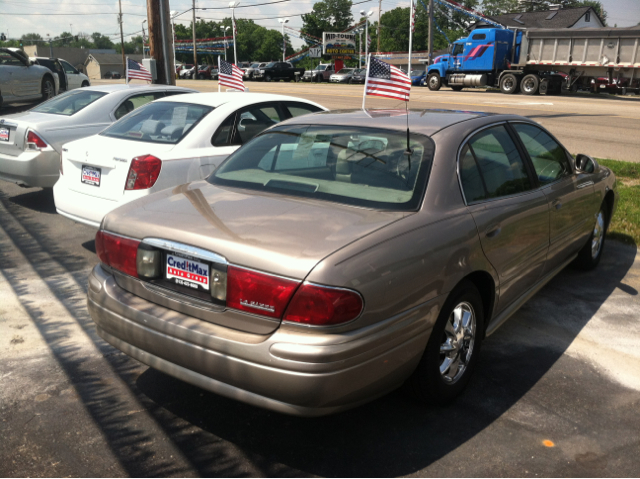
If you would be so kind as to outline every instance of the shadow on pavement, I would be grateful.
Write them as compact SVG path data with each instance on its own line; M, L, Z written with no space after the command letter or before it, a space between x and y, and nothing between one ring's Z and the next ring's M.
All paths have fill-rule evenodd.
M14 204L37 212L57 215L53 197L53 190L50 188L39 189L41 188L35 188L33 189L26 189L24 194L12 196L9 200Z
M314 475L329 476L394 476L411 474L423 469L468 441L491 424L513 406L549 371L582 329L616 288L635 296L637 290L621 282L635 261L637 248L610 241L601 264L595 271L585 273L569 268L562 272L520 310L503 328L487 339L475 374L467 390L452 406L445 408L424 408L397 391L362 407L333 416L310 419L285 416L245 405L196 388L152 369L148 369L138 378L137 387L157 406L156 417L201 475L225 475L228 471L220 468L217 437L231 442L262 464L265 475L282 474L282 470L269 470L279 463ZM560 323L561 335L551 329L547 334L538 319L551 314ZM186 434L173 426L185 422L199 429ZM543 333L531 333L532 321Z

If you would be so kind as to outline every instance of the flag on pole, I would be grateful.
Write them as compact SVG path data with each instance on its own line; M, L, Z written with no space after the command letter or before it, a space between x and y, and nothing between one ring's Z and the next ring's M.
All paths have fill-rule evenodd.
M237 28L237 24L234 16L232 16L232 20L233 24L234 35L237 36L238 33Z
M405 101L409 101L411 85L411 80L409 76L394 66L377 59L370 56L369 65L366 78L364 96L369 95L385 97Z
M245 91L243 79L243 71L234 64L223 60L219 56L219 63L218 78L219 86L221 85L240 90L241 91Z
M371 45L371 36L369 35L367 35L367 48L369 49Z
M414 32L415 32L415 22L416 10L416 6L415 2L412 2L413 5L411 23L411 31Z
M127 82L131 79L138 79L147 81L152 82L152 76L150 72L141 64L129 58L127 58L126 78Z

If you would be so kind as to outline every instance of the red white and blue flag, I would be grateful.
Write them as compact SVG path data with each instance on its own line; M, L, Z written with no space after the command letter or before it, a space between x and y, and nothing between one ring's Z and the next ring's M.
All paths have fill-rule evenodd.
M227 62L218 57L219 59L218 81L220 86L225 86L243 91L245 90L243 79L243 71L238 67L235 64Z
M369 66L365 84L365 96L369 95L385 97L405 101L409 101L411 86L411 80L409 76L396 67L370 56Z
M150 72L141 64L127 57L127 63L126 76L127 82L131 79L138 79L147 81L152 82L152 76Z

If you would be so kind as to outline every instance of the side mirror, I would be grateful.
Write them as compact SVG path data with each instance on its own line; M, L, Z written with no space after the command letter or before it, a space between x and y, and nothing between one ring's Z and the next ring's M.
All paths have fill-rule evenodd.
M579 171L585 173L593 173L597 170L599 166L596 160L591 157L587 155L581 154L576 155L576 166Z
M447 52L450 54L452 53L453 49L453 45L451 44L449 44L447 48Z

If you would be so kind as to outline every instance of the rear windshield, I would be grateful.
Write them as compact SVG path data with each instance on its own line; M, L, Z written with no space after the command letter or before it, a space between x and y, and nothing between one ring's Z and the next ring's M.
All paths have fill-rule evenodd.
M37 106L31 110L35 112L71 116L75 114L100 98L108 94L106 92L94 91L83 89L78 89L63 93Z
M178 102L152 102L137 109L125 116L102 132L101 135L111 137L136 141L167 144L178 144L195 125L211 111L214 107Z
M337 73L340 74L348 74L352 72L354 70L350 68L343 68Z
M292 196L308 197L358 206L389 210L414 210L419 207L424 191L433 156L433 141L422 135L412 134L410 140L411 153L407 154L407 140L405 132L356 127L305 125L279 126L258 136L230 156L207 180L213 184L280 193Z

